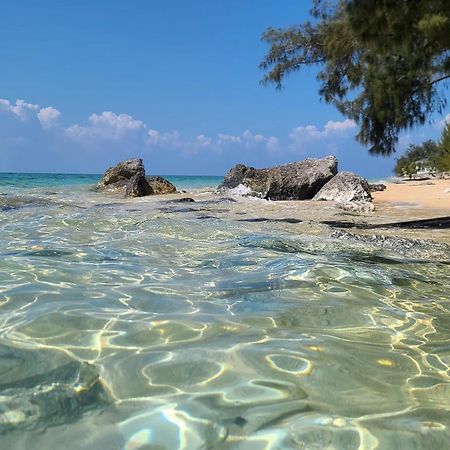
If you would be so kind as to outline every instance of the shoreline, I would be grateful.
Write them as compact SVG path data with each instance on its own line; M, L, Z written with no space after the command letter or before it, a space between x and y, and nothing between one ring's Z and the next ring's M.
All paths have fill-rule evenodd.
M447 209L450 215L450 179L436 179L438 180L429 179L431 180L417 181L412 180L399 183L386 183L386 189L383 191L372 192L373 202L375 206L396 206L401 208L424 209Z

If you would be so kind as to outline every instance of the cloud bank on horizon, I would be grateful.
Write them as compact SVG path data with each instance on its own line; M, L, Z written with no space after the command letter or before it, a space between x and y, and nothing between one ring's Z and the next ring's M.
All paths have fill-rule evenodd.
M0 99L0 140L3 156L0 162L0 171L23 171L24 157L28 162L25 171L100 172L107 166L125 158L136 156L142 157L161 173L186 174L197 174L195 168L199 160L207 160L219 175L238 162L255 165L267 165L268 161L274 164L312 157L322 157L328 154L333 154L344 160L353 156L341 151L354 143L353 135L357 126L350 118L339 121L328 120L322 128L312 124L302 125L287 131L286 136L269 136L246 129L239 134L219 133L212 135L201 133L187 137L177 130L164 131L155 129L143 121L128 114L105 111L99 114L93 112L84 124L61 125L62 112L52 106L41 106L18 99L14 103L6 99ZM410 135L405 135L400 143L404 148L413 140ZM450 113L436 124L439 129L450 120Z

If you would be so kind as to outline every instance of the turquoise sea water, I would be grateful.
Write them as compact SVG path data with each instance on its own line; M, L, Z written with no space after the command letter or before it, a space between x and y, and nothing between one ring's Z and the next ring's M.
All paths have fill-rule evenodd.
M45 188L57 187L62 188L66 186L88 186L93 185L99 181L101 175L97 174L44 174L22 173L0 173L0 187L12 189ZM216 187L222 181L223 177L217 176L181 176L165 175L163 176L176 185L180 189L198 189L212 187Z
M97 175L58 175L0 174L0 449L170 449L446 449L450 447L450 266L448 253L412 257L332 239L329 230L308 235L294 224L241 220L260 208L264 216L267 203L219 196L208 192L221 178L171 177L171 181L197 200L193 203L173 203L170 197L123 199L91 191Z

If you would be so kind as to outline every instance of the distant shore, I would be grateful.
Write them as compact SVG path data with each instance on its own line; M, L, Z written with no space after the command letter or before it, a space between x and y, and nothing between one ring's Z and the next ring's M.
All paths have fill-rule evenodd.
M407 181L400 183L387 183L385 191L372 192L374 205L379 205L387 203L422 208L444 209L448 208L450 214L450 179L438 179L436 180L414 181Z

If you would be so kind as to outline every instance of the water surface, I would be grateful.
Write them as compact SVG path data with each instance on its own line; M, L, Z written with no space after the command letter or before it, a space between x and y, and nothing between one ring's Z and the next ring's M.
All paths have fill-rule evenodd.
M183 185L198 202L172 203L163 197L127 200L94 193L89 189L97 176L0 175L0 447L11 449L284 449L445 449L449 447L450 362L449 255L413 257L334 240L328 231L304 234L297 224L239 221L248 211L266 207L252 199L246 203L199 192L211 186L212 179L197 179Z

